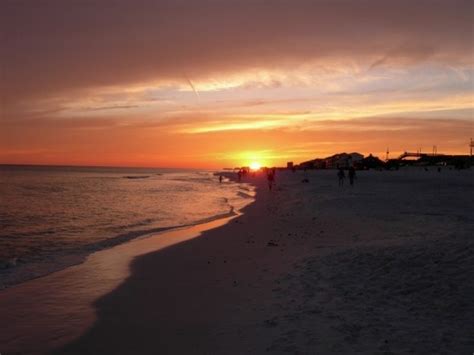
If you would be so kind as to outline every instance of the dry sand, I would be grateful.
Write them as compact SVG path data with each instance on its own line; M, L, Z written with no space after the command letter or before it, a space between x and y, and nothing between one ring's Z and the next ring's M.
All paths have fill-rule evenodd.
M181 243L170 246L152 244L164 240L169 234L132 242L93 255L82 265L0 292L0 312L7 321L7 331L0 334L0 352L49 352L83 354L258 354L266 353L317 354L461 354L474 352L474 260L473 171L441 171L408 170L359 172L355 187L338 188L335 171L314 171L306 173L310 183L301 183L304 173L278 172L276 190L268 192L263 178L248 178L258 189L256 201L228 223L206 231L196 238L197 232L183 231L167 238ZM48 310L51 320L41 322L28 309L37 299L34 292L52 286L57 288L41 294L40 301ZM104 264L113 276L101 281L102 272L95 272L92 280L73 283L71 291L59 291L62 282L87 278L87 273ZM80 287L84 296L77 301L69 317L67 304ZM60 318L63 331L58 332L51 323L57 323ZM15 299L21 299L24 311L19 312ZM61 292L69 297L53 297ZM91 314L90 301L96 313Z

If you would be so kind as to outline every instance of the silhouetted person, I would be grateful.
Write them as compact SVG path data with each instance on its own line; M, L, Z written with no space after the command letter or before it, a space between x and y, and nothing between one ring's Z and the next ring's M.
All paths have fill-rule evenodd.
M274 171L270 170L267 175L267 177L269 189L271 192L273 185L275 176Z
M240 183L242 176L242 172L240 169L238 172L238 180Z
M356 173L355 168L351 166L349 169L348 174L349 179L351 187L352 185L353 187L355 176L356 178Z
M305 167L304 170L304 177L302 181L304 183L309 183L309 179L307 177L307 172Z
M339 182L339 186L342 187L344 183L345 175L345 174L342 168L340 168L337 174L337 175Z
M219 175L219 181L221 184L223 179L222 175Z

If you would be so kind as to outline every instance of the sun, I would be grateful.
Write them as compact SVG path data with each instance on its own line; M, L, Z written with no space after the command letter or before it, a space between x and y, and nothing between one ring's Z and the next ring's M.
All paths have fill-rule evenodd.
M250 169L254 171L259 170L261 168L261 164L258 162L252 162L250 165Z

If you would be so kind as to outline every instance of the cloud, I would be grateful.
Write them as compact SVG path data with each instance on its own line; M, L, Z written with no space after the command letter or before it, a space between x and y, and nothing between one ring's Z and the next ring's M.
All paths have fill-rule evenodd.
M417 1L347 0L202 0L198 1L170 0L102 1L19 0L4 2L0 16L2 43L0 50L1 81L0 162L29 162L177 166L212 166L212 157L233 164L240 151L255 152L275 162L284 163L284 159L302 160L343 150L359 150L364 153L384 151L387 146L393 151L438 145L439 151L463 153L473 125L473 72L472 17L474 2L467 0L421 0Z
M384 55L380 58L376 60L370 65L369 70L385 65L408 64L416 63L427 60L435 56L436 52L435 48L432 46L428 46L424 44L417 43L417 44L404 45L390 50Z
M305 63L316 62L327 64L337 61L346 66L356 63L367 68L376 68L386 64L403 65L426 60L448 62L452 65L472 65L472 15L474 3L468 0L440 1L382 1L378 0L346 1L271 1L255 0L229 1L205 0L194 2L181 0L137 1L73 1L47 0L39 2L23 0L5 2L0 17L2 36L1 56L3 76L0 90L5 105L21 104L38 97L54 96L60 93L113 85L129 85L152 81L161 82L182 81L182 72L193 78L193 82L258 68L270 70L277 69L286 70ZM277 87L282 83L277 80L272 83Z
M3 122L0 131L0 162L6 163L80 164L93 165L212 167L234 166L247 163L241 159L254 155L269 165L282 165L291 160L298 162L343 151L359 151L365 154L373 153L383 157L387 146L394 156L406 150L416 150L431 151L433 145L437 145L439 153L467 153L469 140L473 127L473 119L435 118L426 118L403 116L379 117L365 117L347 120L322 120L312 125L307 124L300 130L286 125L253 129L211 130L191 134L182 130L188 128L218 126L224 123L252 124L252 120L243 121L239 119L227 120L220 117L211 117L204 113L196 113L157 121L151 119L95 116L87 118L80 117L67 119L47 117L16 121Z

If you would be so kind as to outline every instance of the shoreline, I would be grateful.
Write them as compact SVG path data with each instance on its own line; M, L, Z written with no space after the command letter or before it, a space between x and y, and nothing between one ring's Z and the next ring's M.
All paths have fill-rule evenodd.
M83 262L43 276L14 285L0 292L0 305L2 320L9 325L8 331L0 333L0 344L2 344L2 353L16 352L20 349L26 353L48 353L53 349L77 337L94 323L95 318L93 305L94 301L123 283L129 275L129 266L134 258L200 237L206 231L226 224L240 215L236 213L232 216L221 218L190 226L176 228L140 237L118 245L89 254ZM65 320L72 318L72 323ZM61 334L60 340L56 334Z
M53 260L44 260L37 262L26 262L18 261L18 257L16 257L4 260L0 260L0 293L4 290L38 278L44 277L56 272L84 263L90 255L138 239L145 238L175 230L192 227L221 219L225 219L236 215L240 212L234 210L241 208L229 204L229 211L227 212L201 219L187 224L164 227L158 227L145 230L140 230L132 231L82 246L67 254L63 254L55 255ZM240 192L239 196L245 199L254 199L254 197L246 193ZM235 184L235 179L230 179Z
M472 348L473 290L474 221L469 211L472 172L427 173L423 171L389 172L360 172L355 187L338 188L334 172L277 173L275 189L269 193L264 177L255 178L256 200L244 208L242 215L211 223L213 227L199 232L199 237L189 235L189 230L172 232L179 243L159 247L167 238L152 238L141 239L93 254L88 262L8 290L0 295L2 318L13 327L0 336L5 352L80 354L112 352L117 353L214 353L218 354L303 353L417 353L430 352L461 353ZM311 182L302 184L303 176Z

